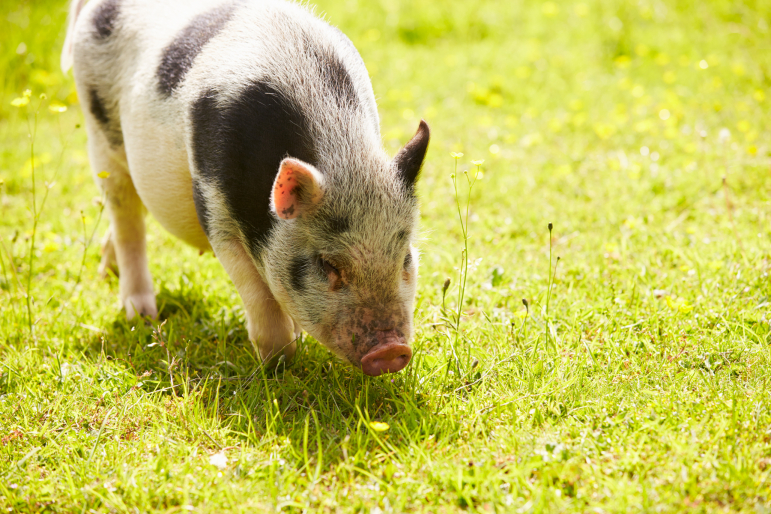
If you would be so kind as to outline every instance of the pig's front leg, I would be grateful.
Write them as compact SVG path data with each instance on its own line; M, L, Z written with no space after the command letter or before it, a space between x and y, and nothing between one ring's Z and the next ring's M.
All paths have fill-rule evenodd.
M255 349L266 364L283 355L290 360L296 351L296 340L299 336L299 331L291 317L286 314L275 299L240 242L230 240L212 245L215 253L236 287L244 303L249 337Z

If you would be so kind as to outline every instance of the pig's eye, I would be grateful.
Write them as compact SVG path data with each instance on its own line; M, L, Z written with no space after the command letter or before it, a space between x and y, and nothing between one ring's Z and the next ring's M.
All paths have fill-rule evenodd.
M340 278L340 273L338 269L330 263L322 258L318 259L319 265L327 275L333 274Z

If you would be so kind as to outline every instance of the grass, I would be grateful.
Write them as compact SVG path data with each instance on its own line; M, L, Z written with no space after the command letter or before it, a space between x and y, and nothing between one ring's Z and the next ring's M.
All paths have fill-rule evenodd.
M164 323L129 325L117 305L117 282L97 279L98 240L106 225L88 167L81 117L70 77L62 77L56 65L64 36L65 6L61 0L2 3L0 142L0 511L17 512L405 512L736 512L771 512L771 326L771 245L770 4L764 2L610 1L563 2L472 0L462 2L319 0L319 9L352 38L368 65L379 100L385 146L393 152L410 136L422 116L432 124L433 138L420 188L423 234L413 363L401 374L370 379L336 361L315 340L304 339L293 362L272 374L261 371L247 339L240 301L218 262L175 241L151 221L148 246ZM478 180L471 191L463 173L475 175L482 159ZM30 87L29 105L10 105Z

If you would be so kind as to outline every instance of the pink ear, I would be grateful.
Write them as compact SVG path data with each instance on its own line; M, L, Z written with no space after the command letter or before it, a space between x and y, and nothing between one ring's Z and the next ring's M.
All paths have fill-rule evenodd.
M311 165L292 158L287 158L282 161L277 177L274 182L271 197L271 209L279 218L287 220L296 218L314 207L321 199L323 195L323 176Z

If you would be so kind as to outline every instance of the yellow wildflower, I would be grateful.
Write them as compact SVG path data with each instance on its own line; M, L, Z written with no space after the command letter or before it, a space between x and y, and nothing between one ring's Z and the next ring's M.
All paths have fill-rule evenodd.
M53 113L62 113L67 111L67 106L56 102L52 102L48 107L48 110Z
M383 422L374 421L369 423L370 428L374 431L377 432L383 432L388 431L390 427L387 423Z
M694 307L688 303L685 299L679 298L674 298L668 295L665 299L668 306L672 310L677 311L684 314L692 311Z

